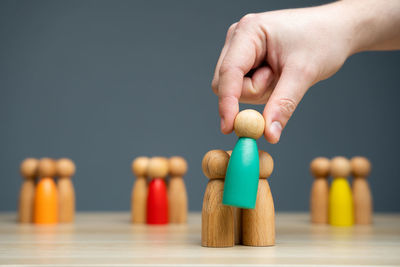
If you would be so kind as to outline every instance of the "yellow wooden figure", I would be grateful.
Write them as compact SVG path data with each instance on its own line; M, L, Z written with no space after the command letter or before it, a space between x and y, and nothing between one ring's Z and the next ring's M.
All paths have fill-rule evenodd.
M351 189L346 177L350 175L351 169L349 160L343 157L334 157L331 162L331 174L333 178L329 194L329 224L336 226L352 226L354 222L353 202Z

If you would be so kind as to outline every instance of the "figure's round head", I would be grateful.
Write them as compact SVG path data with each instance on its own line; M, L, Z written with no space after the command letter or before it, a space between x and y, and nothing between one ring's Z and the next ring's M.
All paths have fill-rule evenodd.
M39 160L34 158L27 158L21 163L20 168L21 175L26 179L33 178L38 175L37 174L38 170L38 166Z
M38 165L38 176L41 177L53 177L55 176L57 172L56 167L56 161L50 158L41 158Z
M142 156L135 158L132 162L132 166L131 166L133 174L138 177L142 177L147 176L147 171L150 159L147 157Z
M273 159L270 154L264 151L260 150L259 151L259 178L266 178L270 177L273 171L274 165Z
M57 174L59 177L72 177L75 173L76 168L74 162L70 159L66 158L62 158L58 160L57 160L56 164Z
M265 121L263 117L260 113L255 110L250 109L246 109L238 113L235 119L234 124L234 131L238 137L247 137L255 139L259 138L263 135L265 127Z
M331 165L330 172L333 178L334 177L346 177L350 175L351 169L350 161L347 158L340 156L336 157L334 157L331 161Z
M229 155L226 151L222 150L211 150L204 155L202 162L202 169L205 176L211 179L225 178L227 168L229 161Z
M370 173L371 169L371 165L370 161L366 158L365 157L357 156L358 157L354 157L351 159L351 163L352 175L355 177L367 177Z
M151 178L164 178L168 175L169 169L168 159L163 157L154 157L149 160L147 171L147 175Z
M169 159L169 172L171 176L183 176L186 174L187 170L187 164L186 160L182 157L178 156L174 156Z
M313 176L317 178L320 177L328 178L330 171L330 161L328 158L322 157L316 157L310 164L310 170Z

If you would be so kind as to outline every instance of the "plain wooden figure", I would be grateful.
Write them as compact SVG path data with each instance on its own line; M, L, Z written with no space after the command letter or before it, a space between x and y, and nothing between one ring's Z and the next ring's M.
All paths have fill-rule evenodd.
M60 223L70 223L74 221L75 217L75 192L73 184L71 179L74 174L76 169L75 165L73 161L67 158L61 158L56 162L56 166L58 179L57 183L58 193L58 197L59 205L58 210L59 214L58 218Z
M224 185L224 180L229 159L229 154L222 150L211 150L204 155L202 162L202 168L204 175L210 179L206 188L203 201L202 214L202 229L201 242L203 247L230 247L235 245L234 214L234 208L231 206L222 205L222 200Z
M318 157L313 160L310 165L310 173L315 177L312 187L310 197L310 208L311 222L318 224L328 224L329 188L328 180L330 169L330 160L324 157Z
M372 224L372 217L373 210L372 197L369 185L366 179L370 173L371 169L371 165L368 159L364 157L353 157L351 160L351 164L353 179L352 187L354 206L354 219L356 224Z
M154 157L150 159L147 171L149 178L150 176L151 181L148 188L147 205L147 218L146 220L147 224L167 224L169 220L168 217L168 202L167 187L165 181L166 175L167 177L169 171L168 167L168 159L161 157Z
M54 160L49 158L42 158L39 162L38 167L38 171L39 181L35 188L34 205L33 221L37 224L54 224L58 222L58 196L57 187L53 179L56 174L56 164Z
M333 178L329 193L329 224L336 226L352 226L354 223L353 202L351 189L349 184L347 178L350 174L351 170L350 161L343 157L336 157L331 160L330 172Z
M178 156L174 156L169 159L169 171L170 177L168 189L169 211L169 222L178 224L187 222L188 205L187 194L185 184L183 178L187 171L187 163L185 159Z
M235 244L241 244L242 242L242 209L238 207L233 207L234 213L234 220L235 238ZM232 153L232 150L229 150L225 152L227 152L230 157Z
M38 160L33 158L26 158L21 164L20 168L20 172L23 178L24 178L23 183L21 187L19 196L18 217L18 222L23 223L31 223L33 220L33 209L35 186L35 179L37 175Z
M131 219L132 223L139 223L141 224L146 223L146 216L147 196L148 192L147 177L147 170L149 162L149 157L138 157L132 161L132 171L136 178L132 189L131 198Z
M275 243L275 218L274 203L267 178L272 174L273 168L273 159L267 152L259 151L260 172L259 176L260 178L258 186L256 205L255 209L242 209L242 244L249 246L273 246Z

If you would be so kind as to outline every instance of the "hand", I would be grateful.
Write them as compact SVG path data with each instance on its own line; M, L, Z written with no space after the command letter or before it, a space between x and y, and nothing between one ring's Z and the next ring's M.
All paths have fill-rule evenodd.
M267 140L272 143L278 143L282 131L309 87L321 80L328 78L336 72L350 55L360 49L360 43L365 44L367 39L372 48L376 43L372 42L371 32L366 29L360 30L363 20L357 14L365 12L369 16L371 12L371 5L363 8L366 4L362 1L342 1L331 4L317 7L277 11L246 15L238 22L229 27L224 46L218 61L212 83L213 91L219 96L219 110L221 118L221 131L226 134L232 132L234 119L239 110L238 102L254 104L266 104L263 114L266 124L264 135ZM399 1L391 1L392 5L398 6ZM383 6L375 1L375 5Z

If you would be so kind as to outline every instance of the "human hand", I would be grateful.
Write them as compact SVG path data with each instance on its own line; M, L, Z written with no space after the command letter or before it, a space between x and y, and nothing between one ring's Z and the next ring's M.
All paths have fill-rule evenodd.
M254 104L266 104L263 114L266 124L264 135L267 140L272 143L278 143L282 131L308 88L317 82L333 75L342 65L354 49L353 38L354 24L344 4L338 2L329 5L307 8L277 11L246 15L239 22L234 24L229 28L224 46L218 61L212 83L213 91L219 96L219 110L221 118L221 131L226 134L232 132L234 119L239 111L239 102Z

